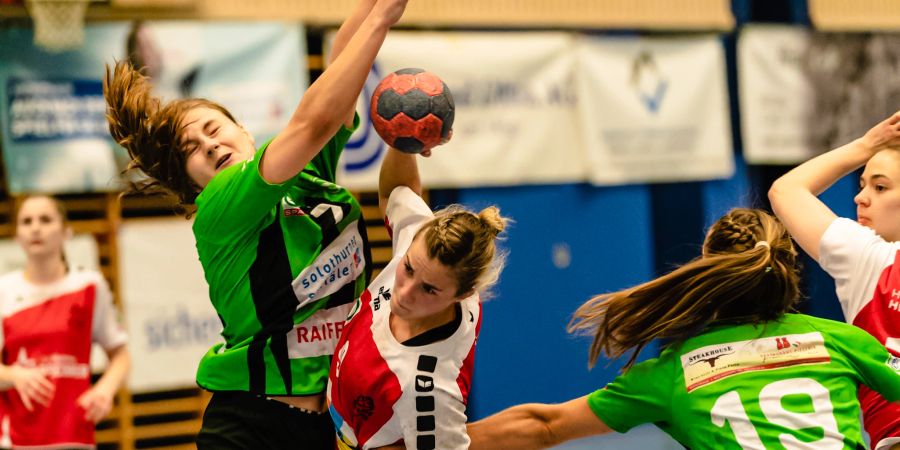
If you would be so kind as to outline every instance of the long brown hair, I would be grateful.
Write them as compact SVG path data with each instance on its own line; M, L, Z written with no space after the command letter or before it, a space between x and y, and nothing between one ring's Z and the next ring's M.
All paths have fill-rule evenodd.
M452 270L457 280L457 296L474 290L479 292L484 300L487 296L487 291L498 279L505 262L505 254L497 250L495 242L510 220L501 216L498 208L493 206L484 209L477 214L473 213L458 205L453 205L435 213L435 218L423 225L417 232L416 236L423 236L428 256L435 259Z
M181 122L187 112L200 106L221 111L228 119L236 123L234 118L226 108L212 101L197 98L173 100L163 105L158 97L152 96L152 86L149 79L138 71L128 61L118 61L112 71L108 65L103 85L104 94L108 107L107 118L111 135L117 143L126 149L132 159L124 173L130 182L131 192L155 192L162 191L176 196L181 205L192 205L200 189L186 172L186 153L181 147L183 128Z
M799 277L795 251L789 233L776 218L762 210L738 208L731 211L717 221L708 232L703 247L703 255L654 280L620 291L595 296L577 309L569 326L569 332L581 332L594 335L589 354L589 362L592 367L602 353L613 360L633 349L625 369L634 363L640 351L655 338L669 339L669 345L677 344L697 334L714 321L727 321L731 323L761 323L775 319L792 310L799 298Z

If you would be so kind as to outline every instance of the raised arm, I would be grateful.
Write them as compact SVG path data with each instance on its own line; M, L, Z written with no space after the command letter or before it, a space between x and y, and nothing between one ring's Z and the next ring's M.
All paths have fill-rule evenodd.
M344 49L361 24L370 12L377 0L359 0L348 18L342 24L335 36L329 56L328 61L329 66ZM355 109L355 105L346 113L346 117L343 123L348 128L352 128Z
M379 178L379 206L382 217L385 216L387 204L391 193L396 187L403 186L408 187L421 197L422 193L422 187L415 154L407 154L393 148L389 148L381 166Z
M468 425L468 433L471 440L470 450L534 450L548 448L573 439L608 433L612 430L598 418L590 408L586 396L560 404L551 405L545 404L525 404L512 407L487 418Z
M307 90L288 124L269 145L260 164L261 175L269 182L278 183L286 181L301 171L347 119L348 111L352 111L378 52L391 26L399 20L406 6L407 0L378 0L335 60Z
M775 181L768 192L768 196L774 211L787 228L801 248L817 261L819 257L819 243L824 232L837 216L817 197L839 179L862 166L876 153L884 149L900 145L900 113L896 113L870 129L864 136L838 148L811 159L790 171Z

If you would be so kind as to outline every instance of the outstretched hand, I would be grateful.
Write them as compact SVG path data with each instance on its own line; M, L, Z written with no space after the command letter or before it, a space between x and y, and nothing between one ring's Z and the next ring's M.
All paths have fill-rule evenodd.
M41 369L35 368L30 368L14 365L10 367L13 385L27 411L34 411L35 404L41 405L45 407L49 406L55 392L55 385L44 373Z
M82 394L77 400L77 404L85 410L85 419L94 423L98 423L110 413L113 403L113 398L114 394L105 391L94 386Z
M900 112L898 112L868 130L862 138L863 143L871 150L873 154L888 148L900 149Z

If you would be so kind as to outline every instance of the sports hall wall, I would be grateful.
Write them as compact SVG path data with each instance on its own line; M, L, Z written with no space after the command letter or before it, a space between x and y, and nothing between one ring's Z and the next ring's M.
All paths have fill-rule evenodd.
M568 335L564 329L575 308L590 296L641 282L699 254L704 228L732 206L767 207L766 192L771 182L803 157L787 162L771 155L747 157L750 135L743 109L738 57L740 34L753 25L768 24L866 38L862 30L896 28L889 5L875 0L857 2L852 11L839 1L767 1L603 2L555 2L594 9L592 15L536 6L518 14L503 9L506 0L476 14L445 9L423 0L383 58L371 81L390 70L417 63L414 44L428 38L439 44L446 33L490 41L514 54L518 38L523 39L521 61L545 52L548 90L539 99L516 97L514 88L496 83L489 93L471 82L488 70L454 55L424 65L449 79L466 76L465 83L447 83L457 96L459 121L454 140L431 161L423 161L423 176L433 208L459 202L475 209L494 204L515 221L507 233L508 265L485 308L469 414L476 419L518 402L557 402L598 389L615 376L619 366L602 361L592 370L587 369L588 338ZM98 244L84 251L112 280L135 346L158 359L141 369L136 351L137 390L120 394L117 413L100 427L109 433L98 438L104 448L190 448L190 435L198 425L204 397L185 378L215 335L216 320L204 306L202 278L196 272L195 255L163 255L176 263L155 267L155 278L135 278L149 271L141 263L161 242L184 242L191 234L164 199L128 199L119 204L107 181L122 163L122 153L107 148L102 167L79 158L64 165L64 175L48 177L60 181L76 167L95 165L81 176L78 187L46 185L48 176L21 177L62 153L84 155L82 147L33 138L12 139L8 111L3 113L4 201L7 221L17 198L35 190L60 194L89 224L82 230ZM235 25L255 43L199 67L181 67L167 85L167 95L204 95L246 107L259 136L270 134L285 116L268 117L260 104L289 115L306 85L320 73L331 33L344 12L334 10L353 2L302 2L308 9L288 12L276 30L256 27L255 19L267 22L285 16L242 10L241 2L175 1L160 9L149 2L100 2L89 6L86 40L109 48L104 55L124 56L126 35L137 30L133 19L143 18L157 33L172 32L183 38L166 50L191 52L191 45L224 39L228 29L200 31L177 28L183 24ZM605 174L602 150L591 159L578 158L583 122L637 117L608 93L595 93L600 100L575 106L570 100L583 87L558 69L588 49L606 50L610 62L627 66L634 60L614 58L635 37L651 37L661 49L682 37L722 58L711 63L719 78L709 79L702 72L685 75L709 90L695 126L715 148L702 147L696 159L672 162L672 172L633 159L625 173ZM74 52L49 53L29 48L34 29L21 2L0 0L0 97L9 105L14 84L66 67L80 67L65 77L97 80L106 58ZM805 313L838 319L841 315L830 279L809 261L804 270ZM377 257L384 262L390 255L373 206L371 173L349 171L343 175L366 203ZM853 217L856 180L848 177L826 193L825 200L839 215ZM378 167L371 136L358 136L348 150L348 166ZM530 145L519 136L487 136L484 127L519 126L518 133L534 137L542 124L557 130L544 130L542 145ZM659 90L659 83L640 93L645 109L665 108L677 92ZM875 111L849 132L808 150L807 157L864 130L882 114ZM658 80L666 79L665 61L636 58ZM266 55L253 65L236 63L252 54ZM593 70L593 80L601 82L613 71ZM671 448L639 438L640 448ZM262 48L295 54L286 65L282 54L261 52ZM166 378L153 367L180 367ZM96 96L94 83L75 96ZM541 170L515 161L540 160ZM163 306L161 297L178 299L179 305ZM88 138L106 139L94 126ZM501 104L479 109L485 98ZM267 8L284 8L279 2L262 2ZM472 10L486 3L459 3ZM246 99L233 93L252 92ZM690 109L675 117L691 116Z

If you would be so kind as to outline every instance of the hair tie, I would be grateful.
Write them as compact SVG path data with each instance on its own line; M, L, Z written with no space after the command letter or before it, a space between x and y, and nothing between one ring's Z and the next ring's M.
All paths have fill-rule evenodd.
M770 248L770 246L768 242L764 240L759 240L761 241L757 241L754 247L754 248L762 246L769 248Z

